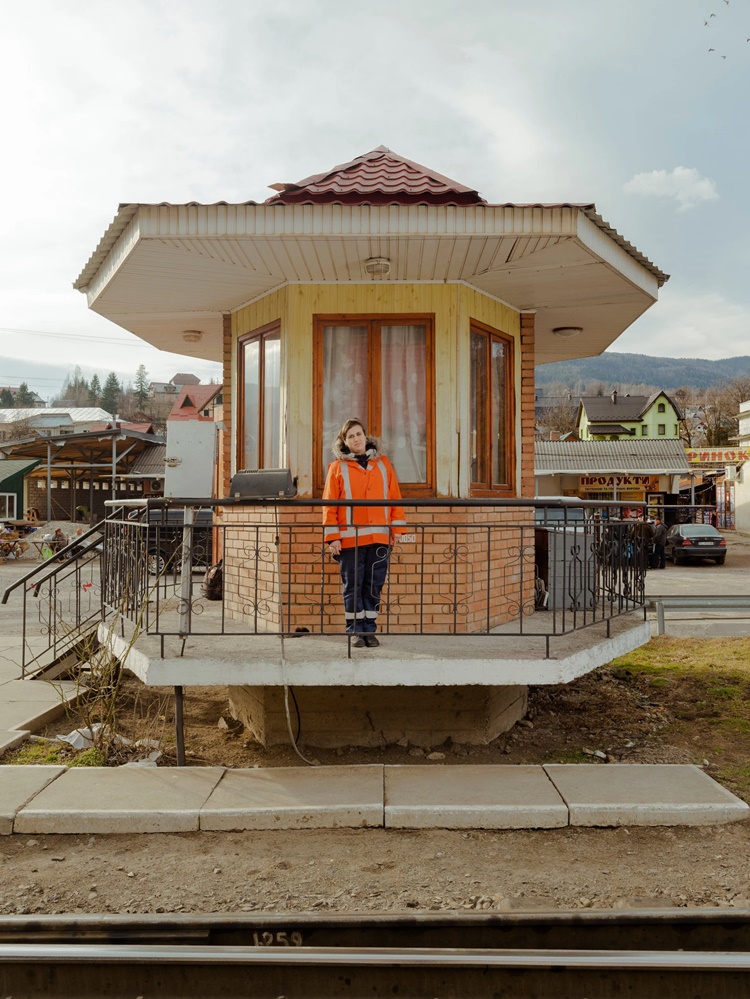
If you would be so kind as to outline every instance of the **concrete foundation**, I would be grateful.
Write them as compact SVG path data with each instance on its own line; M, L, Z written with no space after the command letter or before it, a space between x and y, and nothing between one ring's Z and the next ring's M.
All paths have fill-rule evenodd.
M512 727L527 710L527 686L515 685L498 687L471 686L415 687L294 687L300 718L300 744L321 748L352 746L375 747L397 743L404 739L415 746L435 747L450 739L457 744L486 745ZM283 687L235 686L229 689L231 712L263 746L289 744L290 739L285 708ZM297 710L290 693L289 706L293 730L297 728Z

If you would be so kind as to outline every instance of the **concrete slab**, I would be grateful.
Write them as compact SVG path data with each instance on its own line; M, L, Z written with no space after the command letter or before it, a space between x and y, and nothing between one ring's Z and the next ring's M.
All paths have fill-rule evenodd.
M14 748L26 739L29 734L29 730L9 729L4 730L0 730L0 756L7 751Z
M223 830L370 827L383 825L383 767L379 765L367 766L340 766L228 770L201 810L200 817L200 830Z
M19 766L1 765L0 770L0 835L11 835L14 830L14 820L19 810L67 769L63 766Z
M16 815L14 832L39 834L52 833L156 833L198 831L200 811L224 773L223 768L72 768L47 787Z
M414 766L385 766L385 826L393 828L553 828L568 826L568 809L541 766L467 766L442 767Z
M73 704L83 692L81 686L69 681L51 683L42 681L22 680L14 680L0 686L0 730L22 729L34 731L63 714L67 704Z
M309 635L285 639L283 654L279 637L259 634L251 637L252 656L248 656L248 634L232 634L230 621L227 634L191 634L184 647L176 637L166 638L166 655L162 658L160 636L141 634L136 640L114 633L108 625L99 625L99 640L147 686L173 686L183 684L187 675L192 686L223 684L234 686L424 686L486 685L491 686L566 683L649 642L652 630L640 611L611 620L609 638L605 622L551 639L551 658L546 658L547 635L540 634L444 635L381 635L381 647L377 650L355 650L349 659L345 637ZM542 620L545 627L552 625L552 615Z
M750 817L750 807L695 766L642 764L576 765L553 764L543 767L568 806L571 826L672 825L704 825L742 820Z

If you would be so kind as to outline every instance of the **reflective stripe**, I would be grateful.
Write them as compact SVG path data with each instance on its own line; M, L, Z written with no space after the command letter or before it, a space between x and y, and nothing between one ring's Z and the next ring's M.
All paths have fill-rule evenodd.
M394 520L390 522L392 526L406 526L406 521L404 520Z
M388 535L388 525L373 526L375 527L363 526L342 527L339 532L342 538L359 538L377 535Z
M350 620L358 619L362 619L366 616L364 611L360 611L355 614L347 612L345 612L345 619Z
M349 469L346 461L341 461L339 465L341 472L344 488L344 498L351 501L353 498L349 473ZM351 524L353 521L353 508L349 507L345 509L345 515L346 523Z
M383 499L389 499L388 482L388 476L384 461L378 461L378 465L380 469L383 480ZM391 513L390 508L384 508L384 512L386 523L389 521Z
M336 526L326 526L324 529L324 537L327 538L334 534L339 536L339 528Z
M364 616L369 619L374 619L378 617L378 612L376 611L372 611L368 610L364 612Z

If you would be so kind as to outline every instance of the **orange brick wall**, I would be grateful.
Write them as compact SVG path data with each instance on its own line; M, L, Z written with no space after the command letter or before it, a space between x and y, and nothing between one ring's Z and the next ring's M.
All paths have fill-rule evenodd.
M396 633L423 632L479 633L534 610L534 537L533 510L525 509L475 507L468 509L407 511L410 532L417 535L416 543L397 544L394 548L388 582L384 590L379 629ZM280 554L285 632L304 627L315 633L343 631L344 625L339 572L322 541L321 507L297 507L280 510L278 521L279 553L276 544L277 526L272 508L224 508L222 521L226 526L224 574L224 599L228 617L246 622L253 631L276 631L279 627L278 579Z

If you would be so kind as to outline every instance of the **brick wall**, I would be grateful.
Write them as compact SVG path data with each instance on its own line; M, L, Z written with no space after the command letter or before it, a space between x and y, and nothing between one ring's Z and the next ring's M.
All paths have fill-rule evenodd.
M521 482L520 497L533 498L535 494L534 465L535 388L535 313L521 313L521 320Z
M379 629L395 633L424 632L474 633L488 630L533 610L534 582L534 538L533 511L526 509L476 507L468 509L407 511L410 533L416 534L416 542L394 546L388 582L384 590ZM279 510L278 532L272 508L224 508L224 600L228 617L246 622L253 631L276 631L279 627L279 558L285 632L304 627L315 633L343 632L344 624L339 571L323 543L320 507L298 507Z

